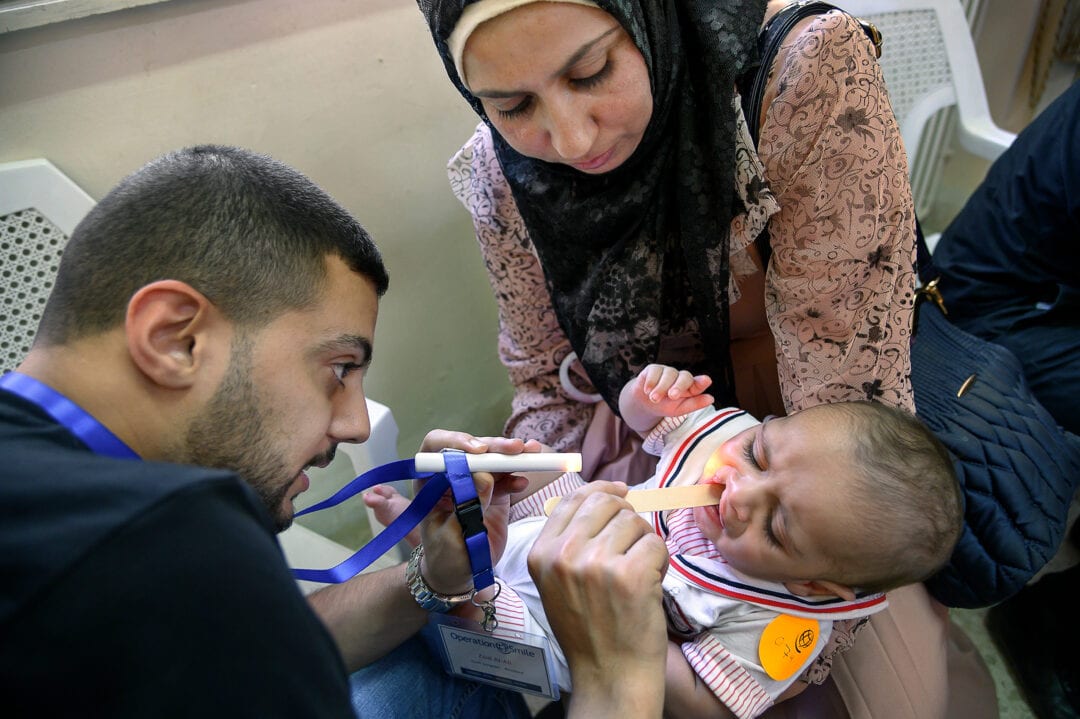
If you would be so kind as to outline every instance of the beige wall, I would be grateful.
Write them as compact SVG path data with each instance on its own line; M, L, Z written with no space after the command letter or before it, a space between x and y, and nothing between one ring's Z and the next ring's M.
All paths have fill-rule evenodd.
M118 179L158 153L200 141L236 144L270 154L304 171L355 214L375 237L390 269L391 289L383 302L377 330L375 360L366 385L369 396L391 406L401 430L400 452L412 452L428 428L442 426L498 434L509 407L509 385L495 355L496 313L467 215L448 190L444 164L475 125L475 116L449 84L414 0L178 0L0 35L0 162L46 156L94 197L99 199Z

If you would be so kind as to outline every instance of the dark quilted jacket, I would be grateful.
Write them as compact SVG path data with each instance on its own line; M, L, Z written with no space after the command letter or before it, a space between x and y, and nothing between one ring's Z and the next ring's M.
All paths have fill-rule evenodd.
M1080 479L1080 439L1060 427L1028 390L1018 359L1007 349L968 334L950 324L934 304L926 302L920 306L917 333L912 343L912 377L918 414L953 453L965 501L965 529L949 564L926 583L931 594L950 607L978 607L992 605L1014 594L1055 554L1064 537L1069 506ZM977 377L960 399L956 397L959 389L972 374Z

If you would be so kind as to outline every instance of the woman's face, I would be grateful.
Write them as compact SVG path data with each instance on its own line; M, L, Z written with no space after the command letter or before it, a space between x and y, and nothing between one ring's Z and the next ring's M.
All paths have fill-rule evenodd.
M588 174L601 174L617 168L631 156L642 139L652 113L653 103L647 68L641 54L619 22L601 9L559 2L534 2L504 13L480 25L467 40L462 61L466 85L481 102L494 127L517 152L547 162L566 164Z

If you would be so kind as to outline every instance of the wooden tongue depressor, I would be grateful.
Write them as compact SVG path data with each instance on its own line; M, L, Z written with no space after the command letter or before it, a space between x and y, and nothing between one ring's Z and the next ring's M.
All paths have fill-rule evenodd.
M726 485L710 483L656 489L632 490L628 492L626 498L636 512L660 511L687 507L702 506L718 503ZM550 497L544 504L545 514L549 516L562 497Z

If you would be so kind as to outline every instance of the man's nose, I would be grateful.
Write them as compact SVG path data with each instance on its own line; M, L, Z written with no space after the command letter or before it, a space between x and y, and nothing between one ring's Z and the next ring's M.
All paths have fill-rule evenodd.
M370 419L367 407L366 398L362 390L356 389L342 395L335 404L329 433L336 441L343 442L362 443L370 437Z

